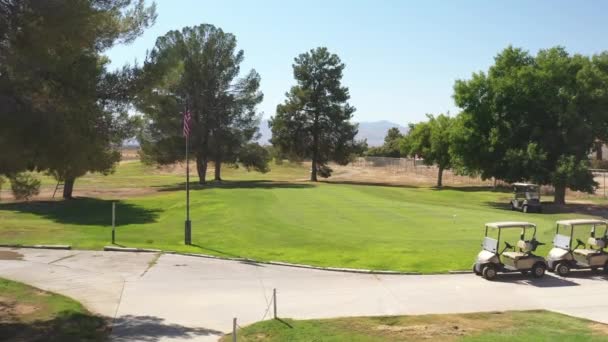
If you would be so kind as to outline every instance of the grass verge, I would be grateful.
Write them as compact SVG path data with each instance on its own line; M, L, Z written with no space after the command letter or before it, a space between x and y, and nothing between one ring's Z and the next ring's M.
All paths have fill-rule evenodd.
M106 320L90 313L79 303L69 298L37 289L24 284L0 278L0 340L7 341L106 341L109 331Z
M601 324L556 313L544 311L512 311L514 312L435 315L345 318L318 320L270 320L257 323L241 329L237 333L239 341L255 341L259 342L286 341L294 342L315 341L335 342L342 341L371 342L400 341L465 341L470 342L493 341L528 341L532 342L543 341L608 341L608 325ZM232 335L226 335L219 341L226 342L232 341Z

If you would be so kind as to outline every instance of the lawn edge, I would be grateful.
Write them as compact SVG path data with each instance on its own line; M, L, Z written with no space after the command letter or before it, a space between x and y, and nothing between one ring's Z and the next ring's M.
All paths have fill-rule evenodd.
M73 246L69 245L32 245L10 244L0 244L0 247L5 248L18 248L37 249L41 249L60 250L71 250Z

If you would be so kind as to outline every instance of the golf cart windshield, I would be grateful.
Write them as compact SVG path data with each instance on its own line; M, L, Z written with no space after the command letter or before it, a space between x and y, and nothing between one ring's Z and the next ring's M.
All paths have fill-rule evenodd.
M570 240L571 242L570 236L568 236L560 234L556 234L554 238L553 243L554 247L556 247L568 250L570 249Z
M537 189L531 189L530 191L526 191L525 194L526 199L530 200L534 199L538 199L540 198L539 193Z
M482 246L484 250L494 253L496 253L498 248L498 240L486 236L483 241Z

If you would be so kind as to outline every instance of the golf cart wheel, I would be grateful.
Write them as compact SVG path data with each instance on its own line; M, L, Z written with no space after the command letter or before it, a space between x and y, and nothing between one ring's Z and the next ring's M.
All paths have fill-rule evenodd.
M546 266L542 263L538 263L534 265L532 269L532 276L535 278L542 278L545 274L546 270Z
M472 268L474 274L478 276L481 276L482 274L481 272L477 270L476 264L474 264Z
M497 275L497 273L496 268L492 265L488 265L483 268L482 273L483 278L490 281L495 279Z
M599 267L591 267L591 271L595 273L599 271Z
M525 204L522 208L522 212L524 213L528 213L528 206L526 205Z
M607 261L603 268L603 272L606 274L608 274L608 263Z
M512 202L511 201L510 206L511 210L514 211L516 210L516 208Z
M561 262L557 264L555 268L555 273L559 275L559 276L566 277L570 272L570 267L565 263Z

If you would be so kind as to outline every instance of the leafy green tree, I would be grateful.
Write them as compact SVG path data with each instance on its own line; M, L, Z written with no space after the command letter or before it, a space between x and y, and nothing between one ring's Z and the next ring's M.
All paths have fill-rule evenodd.
M317 175L324 177L330 177L332 171L327 164L330 160L345 165L350 161L352 154L360 149L360 144L355 141L358 126L350 122L355 109L346 102L350 99L348 88L341 85L342 76L345 66L337 55L330 53L326 48L322 47L311 50L296 57L293 65L294 77L298 85L293 86L287 94L284 103L277 106L276 114L269 122L272 132L272 144L292 160L311 159L311 181L317 181Z
M368 148L366 154L368 156L388 157L395 158L401 158L401 141L404 137L398 127L391 127L387 132L387 134L384 139L384 144L381 146Z
M121 83L130 79L121 73L111 74L105 68L109 60L101 54L116 43L128 43L141 34L142 30L152 24L155 18L155 5L146 7L144 1L116 0L57 0L53 1L8 0L0 2L0 104L4 110L0 112L0 148L3 152L0 158L0 173L14 175L23 170L47 170L65 183L63 198L71 198L75 179L88 171L110 173L119 157L119 148L132 122L127 115L129 85Z
M190 140L190 150L195 158L200 183L205 184L208 161L215 161L215 180L221 180L221 162L252 162L245 167L263 171L267 169L265 156L258 154L252 156L250 148L243 148L258 136L259 116L255 109L264 97L259 90L260 75L252 69L245 77L238 78L244 55L242 50L236 50L236 37L210 24L185 28L181 31L172 31L157 39L156 45L147 58L141 74L142 89L136 102L138 109L146 115L145 126L139 137L145 161L163 164L170 164L184 159L184 138L182 134L183 112L188 109L192 115ZM240 153L248 154L245 159ZM257 155L259 160L252 160Z
M536 57L521 49L508 47L499 54L487 73L475 73L470 80L458 80L455 85L455 101L464 111L457 120L454 131L452 149L460 167L466 171L479 174L486 179L492 177L510 182L526 180L541 184L552 184L555 188L555 204L564 204L566 188L588 192L593 192L596 185L589 170L589 154L596 140L605 138L608 121L608 54L604 53L591 57L568 54L564 48L558 47L539 51Z
M435 117L431 114L427 115L428 121L419 123L414 125L410 125L410 130L406 136L401 140L401 151L403 155L422 157L425 165L436 165L438 169L437 182L437 187L443 187L443 172L452 167L452 156L450 152L450 137L454 121L451 117L441 114Z

